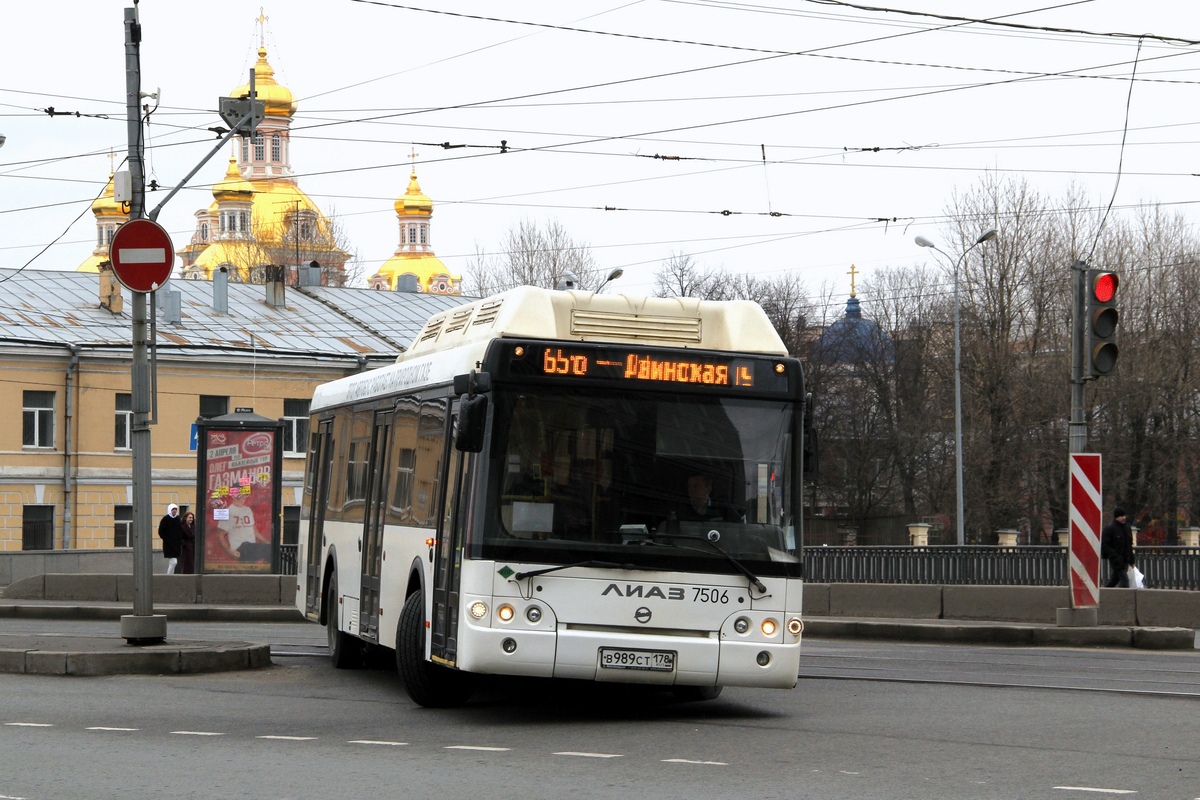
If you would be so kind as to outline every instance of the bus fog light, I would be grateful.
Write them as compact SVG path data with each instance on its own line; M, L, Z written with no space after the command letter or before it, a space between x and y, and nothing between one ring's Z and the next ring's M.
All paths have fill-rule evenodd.
M795 635L800 635L803 630L803 622L798 618L790 618L787 624L787 629L790 634Z
M744 617L740 617L733 623L734 630L739 634L746 634L750 627L750 621Z
M770 637L774 636L777 631L777 623L772 619L767 619L762 622L761 627L762 632L765 636Z
M766 651L760 651L756 657L756 663L761 667L765 667L769 665L771 661L771 654Z
M477 601L470 606L470 613L472 617L478 620L485 618L488 613L488 608L487 604L481 601Z
M502 622L508 622L512 620L515 614L515 612L512 606L507 604L504 604L499 607L497 611L497 615Z
M536 624L542 619L542 610L537 606L530 606L525 613L527 620L531 623Z
M504 652L510 654L514 652L517 648L517 644L515 640L511 638L506 638L502 641L501 646Z

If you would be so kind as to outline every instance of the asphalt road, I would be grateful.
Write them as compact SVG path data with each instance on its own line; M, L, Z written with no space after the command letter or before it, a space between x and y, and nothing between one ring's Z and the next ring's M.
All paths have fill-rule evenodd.
M1133 793L1152 798L1200 798L1197 714L1200 709L1200 653L972 647L808 640L799 686L791 691L728 689L714 702L680 703L664 693L555 682L491 680L467 708L439 712L415 707L388 668L334 671L323 657L324 631L315 625L172 623L167 635L186 638L229 638L271 642L276 666L262 671L196 675L78 678L0 675L0 796L33 800L151 797L345 798L467 796L480 798L637 797L670 798L1071 798ZM10 620L4 626L95 633L101 624Z

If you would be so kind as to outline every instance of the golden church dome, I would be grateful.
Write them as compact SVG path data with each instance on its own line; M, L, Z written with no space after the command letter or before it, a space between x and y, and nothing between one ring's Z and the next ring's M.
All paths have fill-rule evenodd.
M441 294L461 294L461 276L451 273L442 261L430 253L401 253L391 256L375 274L386 279L390 290L396 291L402 275L412 275L416 277L419 292Z
M115 200L114 185L114 175L110 172L107 185L101 195L91 204L92 211L95 216L128 216L128 210L124 204Z
M410 175L410 181L406 193L395 201L394 208L400 217L415 215L431 215L433 207L433 201L423 193L418 183L415 171Z
M212 191L215 202L230 201L239 201L248 202L253 198L254 186L242 176L235 157L230 157L225 179L214 185Z
M258 99L264 101L264 112L266 116L283 117L290 117L296 112L296 102L292 93L285 87L277 83L274 78L274 71L266 59L266 47L260 47L258 51L258 60L254 66L256 95ZM232 89L230 97L241 97L249 95L249 82Z

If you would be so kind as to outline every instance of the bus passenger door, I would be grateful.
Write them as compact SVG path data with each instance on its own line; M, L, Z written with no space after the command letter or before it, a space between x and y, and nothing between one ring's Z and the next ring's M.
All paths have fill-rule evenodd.
M332 461L332 432L333 418L320 420L317 431L312 432L308 465L307 488L309 493L307 549L305 556L306 604L305 611L307 616L316 621L319 615L322 595L321 578L325 513L327 503Z
M383 532L388 495L390 467L388 460L394 415L393 410L375 412L371 444L368 461L368 476L361 558L361 585L359 619L359 634L362 639L379 642L380 581L383 555Z
M451 665L456 664L460 573L467 514L466 469L466 455L453 446L458 423L456 400L450 417L444 453L441 481L442 491L434 567L433 609L430 635L431 655L435 661Z

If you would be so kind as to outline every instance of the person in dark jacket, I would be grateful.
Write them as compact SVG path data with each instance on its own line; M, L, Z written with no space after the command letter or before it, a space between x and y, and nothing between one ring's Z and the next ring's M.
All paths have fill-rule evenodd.
M195 548L195 514L190 511L183 515L182 534L178 574L194 574Z
M173 503L168 506L167 513L161 518L158 528L158 534L162 542L163 557L167 559L167 574L174 574L181 552L183 533L178 504Z
M1106 588L1130 588L1127 569L1135 563L1131 531L1127 522L1126 511L1120 507L1115 507L1113 514L1114 520L1103 529L1101 539L1101 556L1108 560L1111 573L1105 585Z

